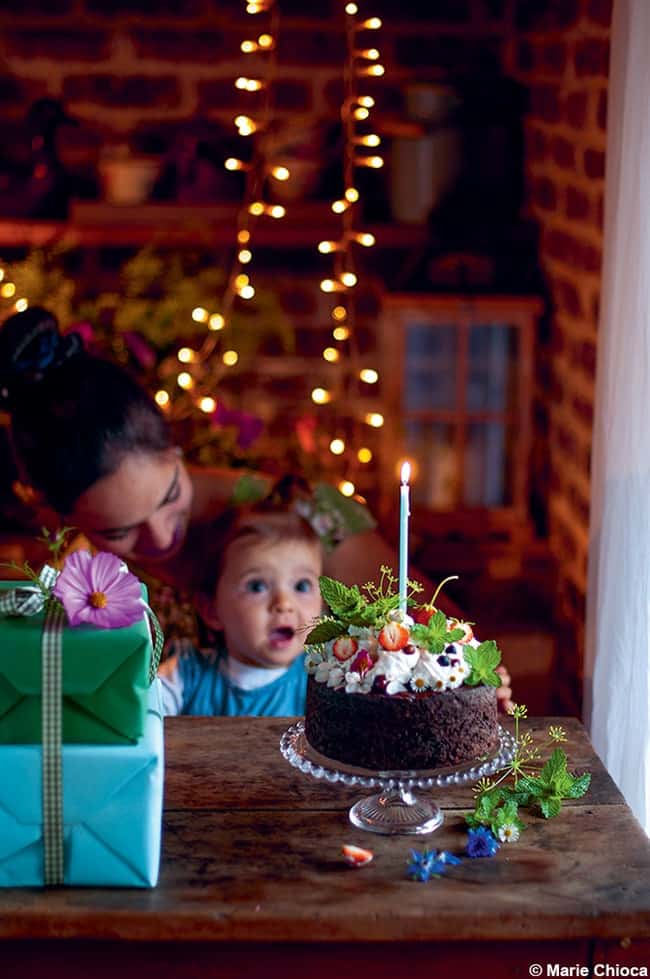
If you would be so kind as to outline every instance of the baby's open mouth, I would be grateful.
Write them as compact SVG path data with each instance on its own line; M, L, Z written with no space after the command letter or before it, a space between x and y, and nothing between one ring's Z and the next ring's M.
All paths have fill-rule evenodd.
M291 627L280 627L272 630L270 634L270 640L273 642L287 642L293 639L296 631Z

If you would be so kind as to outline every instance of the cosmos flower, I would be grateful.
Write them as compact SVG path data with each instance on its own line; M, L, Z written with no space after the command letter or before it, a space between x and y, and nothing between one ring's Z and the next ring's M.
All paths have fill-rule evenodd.
M68 556L53 588L53 593L63 604L70 626L88 624L107 629L126 627L140 620L144 616L140 585L137 579L117 556L106 552L100 552L93 556L90 552L79 550Z

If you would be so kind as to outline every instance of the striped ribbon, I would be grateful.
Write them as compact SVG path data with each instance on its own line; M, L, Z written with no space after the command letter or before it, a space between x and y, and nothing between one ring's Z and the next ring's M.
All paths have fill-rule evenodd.
M0 594L0 616L33 616L46 609L41 641L42 800L44 855L44 881L46 885L62 884L64 875L63 842L62 759L62 635L66 617L63 605L49 596L58 574L56 569L46 564L39 575L39 583L26 583Z
M62 636L66 618L64 609L56 600L48 603L42 636L42 694L41 703L42 725L42 794L44 861L44 885L58 885L64 883L64 852L62 780Z

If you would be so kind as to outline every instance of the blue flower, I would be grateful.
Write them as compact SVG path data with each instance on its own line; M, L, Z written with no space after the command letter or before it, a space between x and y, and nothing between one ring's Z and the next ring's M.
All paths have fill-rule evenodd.
M472 858L493 857L501 846L491 831L486 826L480 826L476 828L468 830L468 839L466 847L466 853L468 857Z
M407 875L413 879L422 882L427 882L433 877L440 877L445 870L447 866L459 864L462 860L446 851L422 851L410 850L410 862L407 868Z

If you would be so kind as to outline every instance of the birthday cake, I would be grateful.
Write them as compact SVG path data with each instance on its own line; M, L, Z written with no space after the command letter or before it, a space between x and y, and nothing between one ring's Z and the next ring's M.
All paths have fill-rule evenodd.
M501 681L495 671L501 657L494 641L478 643L470 623L449 618L434 606L437 595L425 606L410 601L407 613L390 589L394 581L389 570L383 567L381 583L352 588L322 576L321 591L331 613L321 618L306 638L306 667L308 674L305 731L308 742L317 752L339 762L375 771L424 770L459 765L484 755L495 747L498 737L496 689Z

